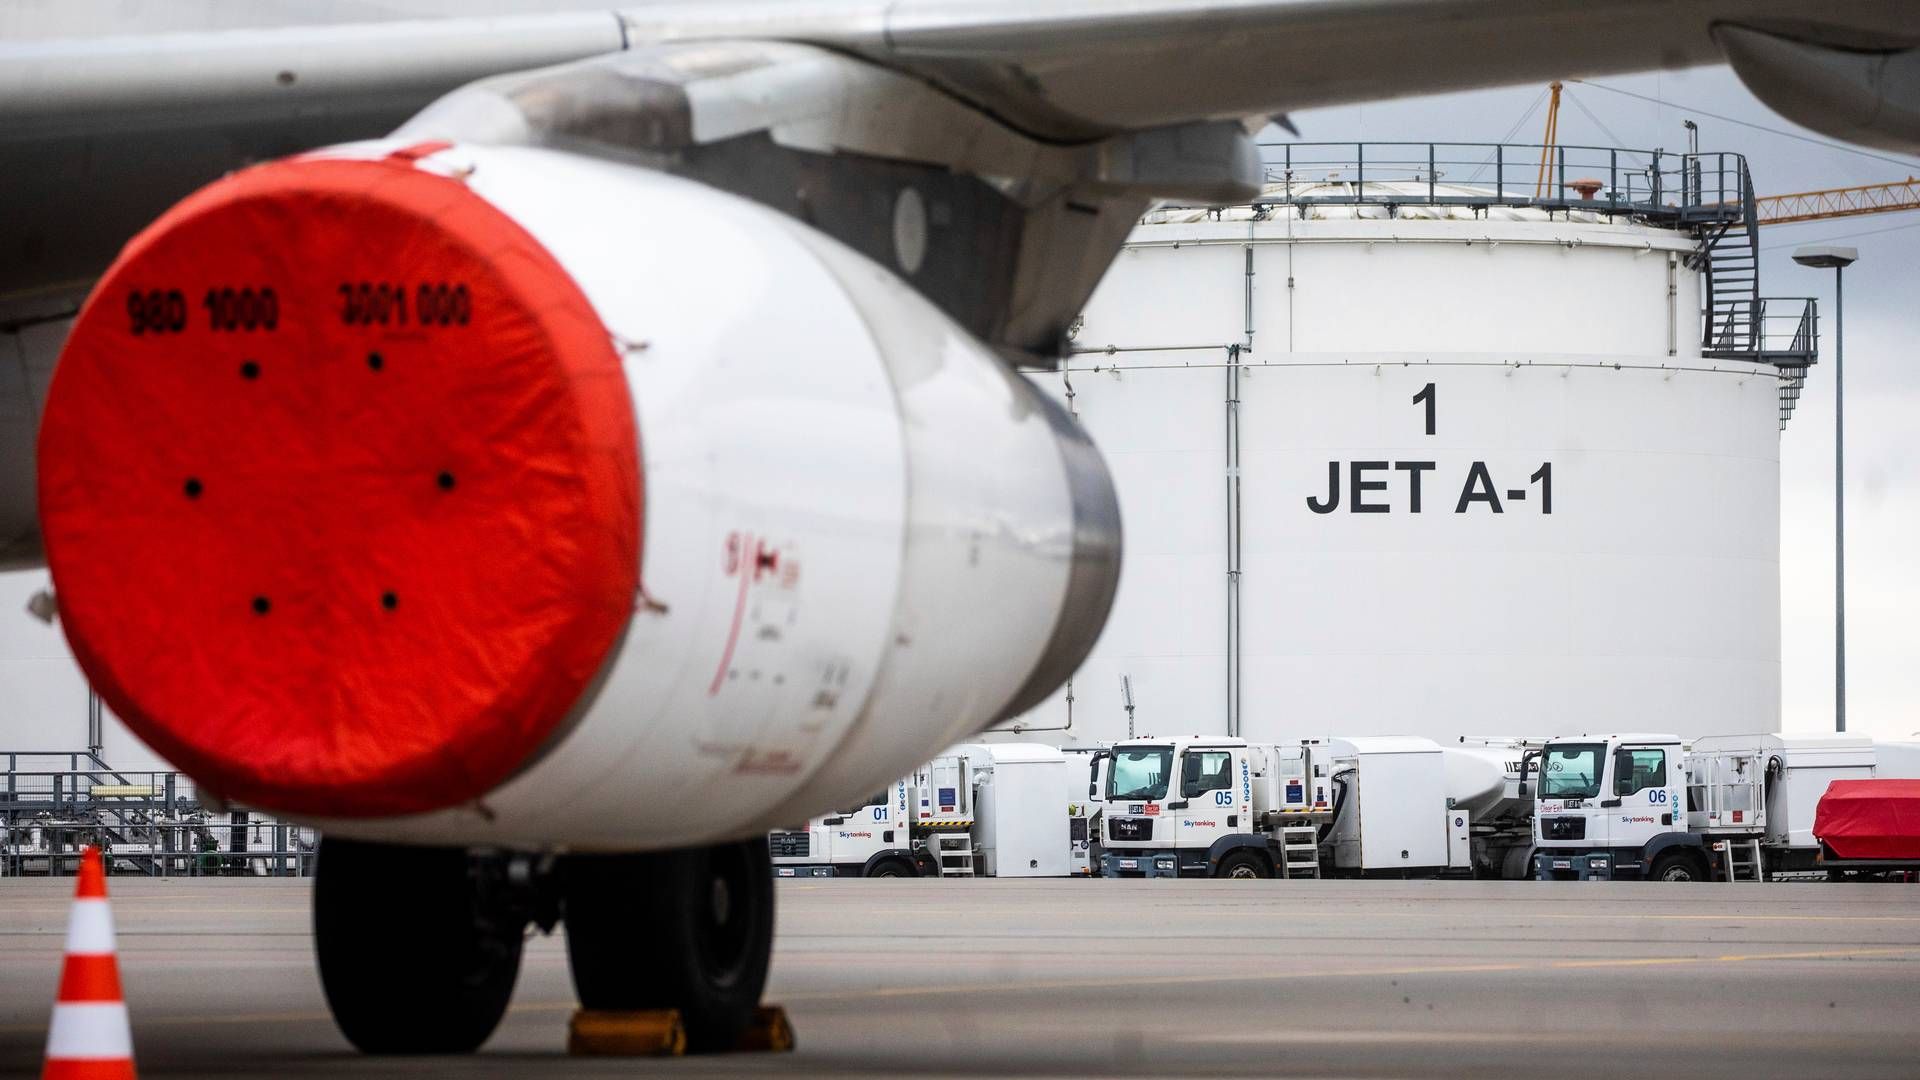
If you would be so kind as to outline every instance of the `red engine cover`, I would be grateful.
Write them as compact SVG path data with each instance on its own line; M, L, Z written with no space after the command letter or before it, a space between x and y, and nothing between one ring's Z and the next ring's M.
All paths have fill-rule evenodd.
M1833 780L1818 803L1813 831L1816 838L1842 858L1855 859L1920 860L1920 780L1910 779Z
M531 235L456 179L419 168L406 152L382 161L300 158L255 168L214 184L177 206L127 246L80 313L51 387L39 447L39 510L65 631L85 671L109 705L154 748L218 795L275 810L333 817L390 815L441 808L479 796L513 773L556 731L591 683L631 614L638 572L641 498L635 423L618 353L575 281Z

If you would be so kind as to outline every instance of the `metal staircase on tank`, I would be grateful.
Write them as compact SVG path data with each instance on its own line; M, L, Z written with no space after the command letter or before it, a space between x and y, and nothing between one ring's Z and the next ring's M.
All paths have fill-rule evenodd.
M1799 401L1807 373L1817 356L1817 307L1812 299L1763 299L1759 292L1759 213L1749 171L1743 155L1724 153L1690 153L1682 159L1680 219L1693 226L1699 245L1687 264L1703 276L1705 297L1702 318L1702 353L1705 357L1772 364L1779 372L1779 424L1783 430Z
M1761 301L1758 288L1758 228L1754 193L1743 159L1737 169L1739 216L1702 229L1701 247L1693 260L1705 279L1706 305L1703 348L1709 351L1743 353L1759 351ZM1705 178L1696 175L1693 181L1697 194Z

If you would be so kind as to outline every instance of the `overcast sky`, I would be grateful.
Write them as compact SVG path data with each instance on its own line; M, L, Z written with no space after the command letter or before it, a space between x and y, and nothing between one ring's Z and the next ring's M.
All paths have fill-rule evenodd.
M1797 245L1830 240L1859 248L1861 262L1847 275L1847 348L1849 560L1849 728L1883 738L1920 734L1920 674L1911 612L1920 596L1914 549L1920 528L1920 371L1911 355L1920 327L1920 215L1913 212L1775 227L1763 231L1762 295L1819 297L1823 314L1821 366L1814 369L1794 419L1782 436L1782 584L1783 728L1788 731L1831 731L1834 713L1832 272L1801 269L1788 256ZM1652 103L1588 85L1568 84L1558 125L1562 144L1685 149L1684 119L1699 122L1701 149L1745 152L1761 195L1903 179L1920 173L1920 165L1898 155L1868 156L1741 126L1706 113L1817 138L1767 111L1724 69L1599 80L1604 86L1658 100ZM57 633L22 612L28 594L45 583L44 573L0 575L0 750L84 746L85 692ZM1542 87L1521 88L1307 112L1293 117L1305 140L1539 142L1545 117ZM120 730L109 733L108 757L124 768L140 768L151 755ZM1621 717L1621 729L1634 729L1634 717Z

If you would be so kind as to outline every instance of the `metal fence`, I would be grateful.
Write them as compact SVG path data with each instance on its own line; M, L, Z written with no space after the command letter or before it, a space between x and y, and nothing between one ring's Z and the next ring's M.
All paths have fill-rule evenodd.
M112 872L165 876L195 875L302 876L310 873L317 840L315 831L238 808L213 809L200 802L190 780L175 771L127 772L111 768L90 751L73 752L0 752L0 876L75 873L83 846L100 845Z
M1267 183L1282 188L1282 201L1293 203L1528 207L1638 216L1687 224L1740 219L1747 194L1747 171L1743 155L1726 152L1681 153L1603 147L1491 143L1350 142L1342 143L1270 143L1261 145ZM1344 190L1322 190L1330 182Z
M1812 363L1817 351L1817 303L1813 298L1761 298L1755 302L1752 320L1728 319L1708 326L1706 355L1726 355L1745 358L1755 355L1785 365Z

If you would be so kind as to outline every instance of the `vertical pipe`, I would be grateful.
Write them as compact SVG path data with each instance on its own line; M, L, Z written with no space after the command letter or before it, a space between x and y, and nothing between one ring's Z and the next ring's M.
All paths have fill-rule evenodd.
M1293 353L1295 346L1295 308L1294 301L1296 284L1294 262L1294 232L1293 227L1295 215L1304 216L1304 207L1297 207L1286 217L1286 242L1285 246L1287 258L1286 275L1286 291L1287 353Z
M1844 314L1842 288L1844 267L1836 266L1835 341L1835 387L1836 393L1835 426L1836 437L1835 458L1836 595L1835 602L1836 652L1836 732L1846 732L1846 697L1844 525L1844 416L1843 359Z
M1225 404L1226 554L1226 647L1225 652L1226 736L1241 735L1240 694L1241 636L1240 629L1241 528L1240 519L1239 390L1241 348L1235 345L1228 347Z
M1256 223L1250 219L1248 223L1248 236L1244 251L1243 346L1245 350L1252 351L1254 332L1254 311L1253 307L1254 285L1254 238Z
M101 699L93 689L89 686L87 709L88 737L88 751L97 757L103 750L103 724Z
M1677 355L1677 271L1678 257L1676 253L1668 252L1667 261L1667 356L1672 357Z

